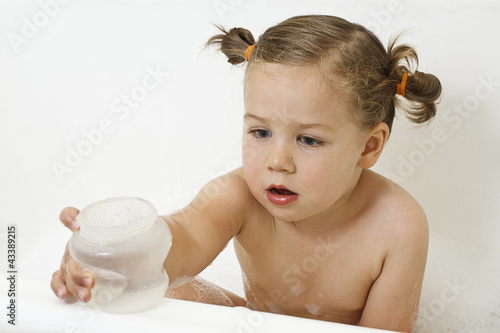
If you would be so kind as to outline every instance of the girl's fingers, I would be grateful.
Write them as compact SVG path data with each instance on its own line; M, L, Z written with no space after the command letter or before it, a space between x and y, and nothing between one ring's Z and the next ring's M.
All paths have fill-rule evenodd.
M95 283L95 278L77 262L73 259L68 250L68 246L66 246L65 252L61 263L60 270L54 273L51 285L54 292L59 298L65 298L69 292L83 302L87 302L90 300L91 290Z
M76 221L76 217L79 213L79 210L73 207L65 207L61 212L59 217L61 222L68 228L72 231L74 231L78 230L78 225Z
M91 294L90 288L85 287L78 284L77 284L73 281L66 275L64 279L66 284L65 284L68 291L76 297L82 302L87 302L90 300Z
M72 258L69 252L67 244L60 269L53 274L51 282L51 288L53 291L59 298L64 299L70 293L83 302L89 302L91 295L91 289L95 283L94 277ZM73 207L66 207L61 212L59 218L64 225L72 231L76 231L79 227L76 221L76 218L79 213L79 210Z
M66 263L66 271L67 279L71 280L75 284L82 287L86 288L90 290L94 285L95 281L94 277L77 262L69 255L68 255Z
M55 295L59 298L62 299L66 298L69 293L69 292L63 279L60 270L58 270L53 274L50 286Z
M63 281L65 288L82 302L89 302L91 295L91 288L94 284L94 278L87 272L75 261L69 255L67 260L61 265L65 267L59 271L59 274L55 273L53 277L54 282L54 286L59 288L56 293L59 296L58 292L65 293L59 282L59 278Z

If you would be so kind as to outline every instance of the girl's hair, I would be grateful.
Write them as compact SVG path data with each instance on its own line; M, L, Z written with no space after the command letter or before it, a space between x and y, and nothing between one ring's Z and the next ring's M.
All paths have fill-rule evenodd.
M396 45L397 37L391 40L386 51L379 39L370 31L362 26L337 17L322 15L292 17L265 31L256 43L251 31L241 28L233 28L229 32L218 26L222 33L209 39L206 46L217 45L228 58L228 62L234 65L245 62L245 53L249 45L256 44L249 59L249 64L260 62L275 63L298 66L317 66L321 75L336 86L343 86L362 126L370 128L384 121L391 130L396 108L406 109L406 116L415 123L426 123L436 114L436 102L441 92L441 85L438 79L433 75L417 71L418 58L414 49L407 45ZM408 75L404 97L408 103L402 103L402 96L396 97L397 87L401 82L405 73Z

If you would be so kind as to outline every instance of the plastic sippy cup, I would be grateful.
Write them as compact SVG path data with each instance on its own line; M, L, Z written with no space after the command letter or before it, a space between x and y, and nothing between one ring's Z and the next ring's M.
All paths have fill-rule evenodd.
M96 202L82 209L76 219L81 228L72 235L69 244L69 250L74 259L92 273L95 278L95 285L91 292L91 299L87 304L96 309L113 313L128 313L142 311L153 307L161 302L168 287L169 279L164 269L163 265L172 244L172 236L167 224L158 217L156 209L150 202L139 198L129 197L117 197Z

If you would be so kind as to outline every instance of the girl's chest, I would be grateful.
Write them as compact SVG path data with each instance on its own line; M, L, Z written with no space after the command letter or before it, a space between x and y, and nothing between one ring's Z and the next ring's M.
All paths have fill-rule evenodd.
M348 234L342 235L322 235L313 239L288 236L282 238L261 236L258 242L243 243L235 242L235 248L243 271L246 295L249 302L259 310L327 320L346 322L361 314L369 291L383 264L382 252L377 250L377 246L360 234ZM349 320L339 320L339 316L349 318Z

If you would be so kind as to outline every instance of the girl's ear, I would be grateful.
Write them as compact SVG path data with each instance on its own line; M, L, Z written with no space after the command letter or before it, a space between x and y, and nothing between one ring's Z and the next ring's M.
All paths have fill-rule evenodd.
M366 137L365 146L364 150L361 155L358 161L358 165L362 168L370 168L376 163L382 152L385 144L389 136L390 131L388 125L382 122L370 129Z

